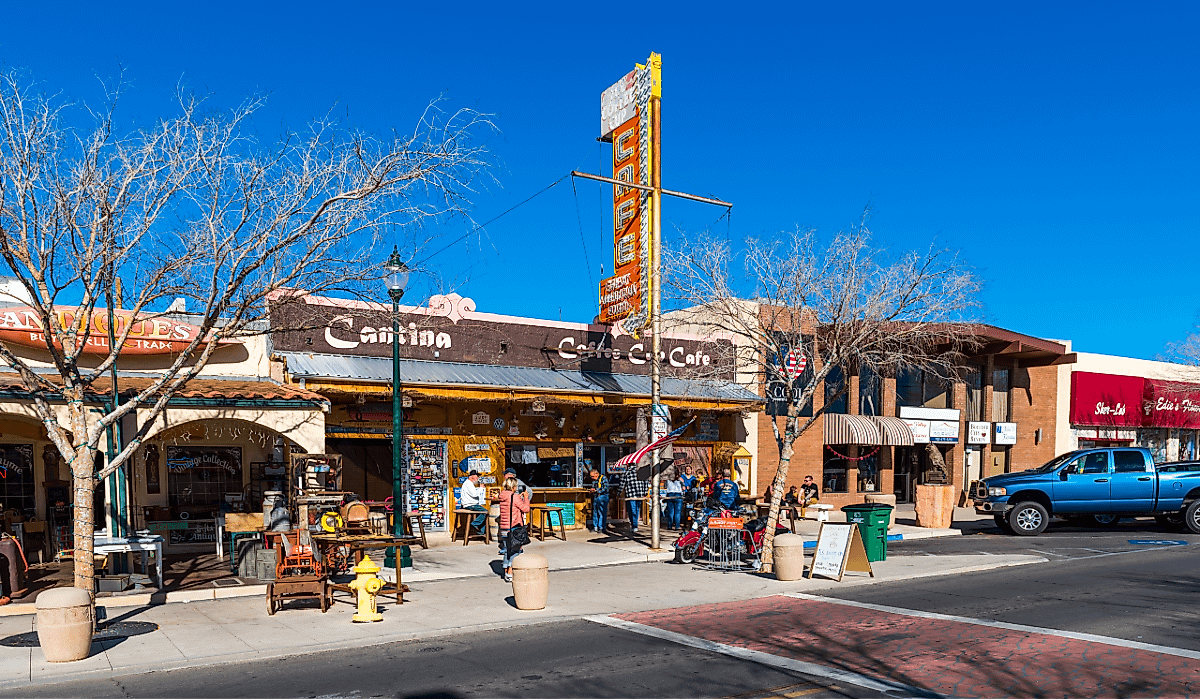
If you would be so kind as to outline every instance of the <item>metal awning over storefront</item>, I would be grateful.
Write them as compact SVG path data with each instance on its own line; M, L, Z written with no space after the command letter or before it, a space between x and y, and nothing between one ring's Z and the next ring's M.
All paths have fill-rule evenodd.
M868 416L830 413L825 413L823 424L825 445L878 445L895 446L914 445L914 439L911 429L902 419L891 417Z
M478 398L479 392L495 394L499 398L517 392L547 392L619 397L649 398L651 391L650 377L642 375L487 365L482 364L401 359L399 365L401 383L423 394L466 397L465 388ZM376 384L391 384L393 367L391 358L300 353L280 353L286 362L287 372L293 381L303 380L308 389L336 389L335 383ZM662 396L675 401L750 405L763 402L762 398L733 382L717 380L686 379L664 376L662 380Z

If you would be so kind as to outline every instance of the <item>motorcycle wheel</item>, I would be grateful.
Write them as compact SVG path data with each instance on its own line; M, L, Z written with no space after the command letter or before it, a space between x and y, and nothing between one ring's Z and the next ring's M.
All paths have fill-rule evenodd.
M689 564L694 563L699 545L698 541L675 549L675 555L674 562L678 564Z

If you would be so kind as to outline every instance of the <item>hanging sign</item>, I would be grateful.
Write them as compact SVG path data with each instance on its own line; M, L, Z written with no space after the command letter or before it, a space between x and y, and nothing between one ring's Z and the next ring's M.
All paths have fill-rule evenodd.
M648 324L651 277L651 200L646 190L617 185L613 186L614 275L600 281L600 324L611 324L625 319L625 329L634 333ZM639 65L601 95L602 138L611 138L613 159L613 179L646 187L652 184L651 97L661 95L661 58L652 53L647 65Z
M995 423L995 434L994 444L1001 445L1015 445L1017 441L1017 423Z
M975 422L973 421L968 423L968 444L987 444L990 442L991 426L990 422Z
M819 576L833 579L840 582L845 572L864 572L874 576L865 550L860 531L855 523L844 524L822 523L818 536L818 542L808 574L808 578Z

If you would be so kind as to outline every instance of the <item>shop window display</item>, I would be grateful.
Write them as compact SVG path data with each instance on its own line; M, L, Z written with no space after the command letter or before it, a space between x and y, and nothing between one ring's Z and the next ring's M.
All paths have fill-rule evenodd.
M33 446L29 444L0 444L0 503L5 511L12 509L31 517L35 511L35 481L33 459Z
M858 460L857 465L858 469L857 486L859 492L874 492L879 490L878 455L874 454Z
M849 446L842 445L834 448L827 446L824 451L824 460L821 483L822 493L844 493L848 491L847 477L848 469L848 461L837 453L848 454Z
M240 447L194 447L166 446L165 451L168 474L168 496L174 517L183 518L207 517L219 511L226 493L243 493L243 481L242 451Z
M1167 430L1158 428L1143 428L1138 430L1137 437L1137 446L1145 447L1150 451L1156 464L1167 462Z

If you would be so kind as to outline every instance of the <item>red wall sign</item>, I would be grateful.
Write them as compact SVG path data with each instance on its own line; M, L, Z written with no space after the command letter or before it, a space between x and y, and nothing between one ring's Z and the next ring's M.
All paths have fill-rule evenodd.
M1072 378L1071 424L1084 426L1200 428L1200 385L1196 384L1148 379L1139 377L1082 372L1074 372Z
M1146 379L1143 408L1144 426L1151 427L1200 428L1200 385L1185 383Z
M200 327L164 318L134 319L130 312L117 309L114 313L115 336L119 336L131 322L132 328L122 350L122 354L141 355L181 353L199 335ZM42 318L33 309L26 307L0 308L0 341L26 347L46 349ZM109 354L107 311L97 311L92 314L88 336L82 352L89 354ZM61 307L54 310L62 327L69 327L75 319L76 311L74 307Z

